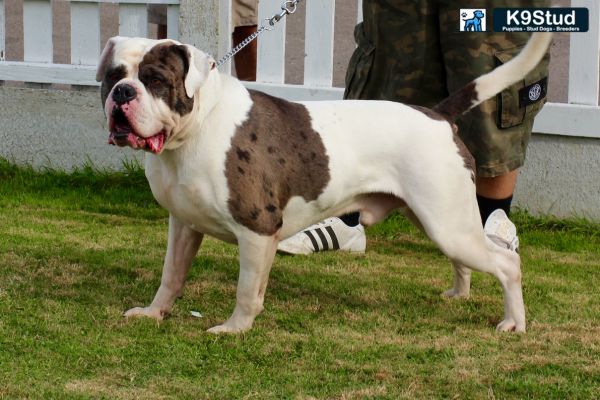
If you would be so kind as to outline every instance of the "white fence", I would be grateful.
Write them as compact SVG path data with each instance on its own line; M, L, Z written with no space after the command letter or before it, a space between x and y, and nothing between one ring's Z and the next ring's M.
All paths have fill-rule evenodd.
M81 85L95 85L95 68L101 49L99 3L119 3L119 34L126 36L148 36L147 4L162 4L167 6L167 31L170 38L179 38L179 0L70 0L71 46L71 64L53 64L52 21L51 0L23 0L23 32L24 52L23 61L4 61L5 47L5 23L4 0L0 0L0 80ZM284 84L285 70L285 45L286 23L285 18L278 23L273 31L264 34L259 40L257 82L247 86L294 100L323 99L340 99L344 89L332 87L335 0L304 0L306 8L304 75L303 85ZM587 7L590 11L590 32L571 35L570 65L568 103L548 103L537 119L534 130L541 133L600 138L599 76L600 64L600 2L596 0L572 0L572 6ZM216 21L220 27L216 36L218 42L207 47L217 49L222 54L231 46L231 37L227 34L230 23L230 0L202 0L204 10L215 14L206 18ZM261 0L259 4L259 21L271 16L281 7L281 0ZM357 20L361 19L361 0L353 0L359 2ZM231 67L227 63L222 69L228 73Z

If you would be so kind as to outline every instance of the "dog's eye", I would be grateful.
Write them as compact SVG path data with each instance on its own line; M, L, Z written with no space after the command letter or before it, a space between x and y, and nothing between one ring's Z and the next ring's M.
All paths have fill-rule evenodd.
M149 82L150 86L157 87L162 85L163 81L161 79L157 78L151 78Z
M109 73L107 76L107 80L113 82L115 82L121 79L121 74L120 74L116 72L112 72L114 73Z

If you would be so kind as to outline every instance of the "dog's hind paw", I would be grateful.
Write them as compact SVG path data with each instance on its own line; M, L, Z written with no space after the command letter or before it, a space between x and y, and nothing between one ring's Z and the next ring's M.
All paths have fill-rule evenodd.
M525 332L525 326L518 326L518 324L512 319L505 319L498 324L496 330L498 332Z
M153 318L159 321L163 320L167 313L163 311L159 308L153 307L137 307L130 309L122 315L127 318L132 317L146 317Z
M455 289L454 287L443 292L442 296L446 298L456 299L465 298L463 299L469 298L470 294L468 291L464 292L461 292Z

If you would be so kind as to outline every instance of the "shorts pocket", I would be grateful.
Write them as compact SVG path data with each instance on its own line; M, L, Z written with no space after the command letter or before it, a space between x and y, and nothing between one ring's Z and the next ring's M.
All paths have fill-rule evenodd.
M548 77L549 52L536 67L523 80L518 82L500 93L498 102L499 108L499 119L498 124L499 128L508 128L520 125L533 119L537 113L541 110L546 101ZM494 55L498 66L499 66L509 61L521 51L523 47L516 47L516 48L495 52Z
M345 99L360 99L368 80L373 65L375 46L367 38L364 31L363 22L355 26L354 35L357 46L349 62L348 68L345 81L346 85L344 96Z

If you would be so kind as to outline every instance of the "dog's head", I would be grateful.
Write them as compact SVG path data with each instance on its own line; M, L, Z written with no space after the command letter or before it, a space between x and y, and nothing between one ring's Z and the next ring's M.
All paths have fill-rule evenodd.
M139 38L112 37L107 43L102 53L95 80L101 82L101 95L110 133L109 143L148 151L157 154L174 142L194 109L198 100L196 95L207 80L211 71L214 67L214 60L194 47L170 40L154 40Z
M486 15L480 10L476 10L475 12L474 10L474 18L481 19Z

